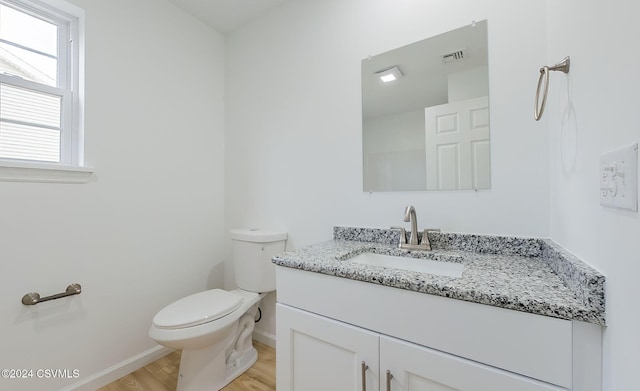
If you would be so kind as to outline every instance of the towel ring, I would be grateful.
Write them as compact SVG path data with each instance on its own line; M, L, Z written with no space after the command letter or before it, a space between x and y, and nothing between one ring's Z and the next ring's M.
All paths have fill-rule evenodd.
M567 56L559 63L550 67L546 66L540 68L540 74L537 87L535 100L534 113L534 117L536 121L539 121L543 114L546 104L547 97L548 93L549 81L549 71L560 71L566 74L569 72L570 66L570 57ZM544 79L544 91L541 104L539 106L540 100L540 92L543 82Z

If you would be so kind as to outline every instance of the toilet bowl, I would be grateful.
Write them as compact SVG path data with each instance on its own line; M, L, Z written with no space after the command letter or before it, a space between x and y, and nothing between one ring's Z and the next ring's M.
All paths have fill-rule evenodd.
M241 229L231 231L237 288L231 291L216 289L200 292L181 299L167 306L157 313L152 322L148 336L163 346L182 350L177 391L190 391L219 390L253 365L257 359L257 352L252 344L252 335L255 323L255 318L261 299L269 292L275 290L275 271L270 257L284 250L284 245L287 235L279 232Z
M217 390L223 387L254 364L257 358L257 353L251 342L251 336L254 326L254 318L261 296L257 293L240 290L228 291L216 289L198 293L179 300L166 307L155 316L149 333L150 337L162 345L177 349L182 349L182 353L177 391Z

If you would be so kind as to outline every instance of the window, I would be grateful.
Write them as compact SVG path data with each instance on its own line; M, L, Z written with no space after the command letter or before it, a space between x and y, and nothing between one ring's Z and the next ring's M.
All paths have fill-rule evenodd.
M0 0L0 158L1 164L12 163L44 163L59 166L82 166L83 162L79 116L80 97L79 84L79 17L81 11L59 0L49 0L47 4L30 0ZM48 5L52 3L63 7L54 8Z

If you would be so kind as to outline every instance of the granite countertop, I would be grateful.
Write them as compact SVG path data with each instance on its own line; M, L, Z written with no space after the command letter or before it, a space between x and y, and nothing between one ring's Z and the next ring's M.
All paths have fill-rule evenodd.
M366 252L394 255L400 255L397 245L400 233L392 230L362 228L334 227L334 239L275 256L272 261L277 265L424 293L489 305L568 320L576 320L605 325L604 289L605 277L550 240L508 237L428 232L433 251L414 251L404 256L459 262L465 264L462 277L450 277L354 263L347 260L353 256Z

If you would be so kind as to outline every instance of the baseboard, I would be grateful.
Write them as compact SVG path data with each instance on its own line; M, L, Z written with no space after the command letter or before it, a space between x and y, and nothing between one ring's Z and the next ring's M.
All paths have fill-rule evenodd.
M61 391L94 391L99 388L111 383L127 375L132 372L149 364L173 352L174 350L159 345L142 353L125 360L100 372L96 373L60 390Z
M254 329L253 335L253 339L259 342L269 346L275 349L276 343L276 337L274 334L258 329Z

